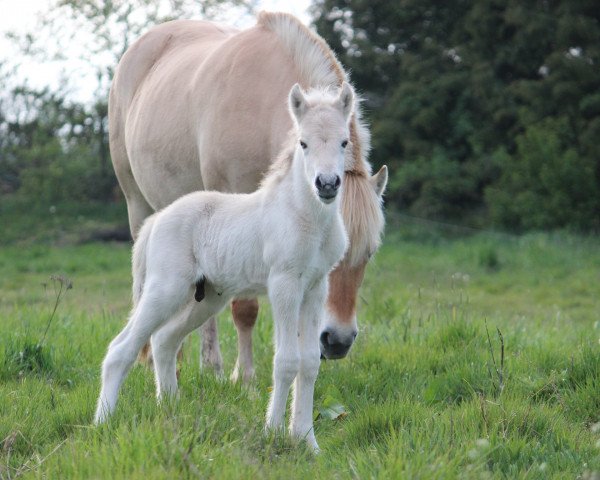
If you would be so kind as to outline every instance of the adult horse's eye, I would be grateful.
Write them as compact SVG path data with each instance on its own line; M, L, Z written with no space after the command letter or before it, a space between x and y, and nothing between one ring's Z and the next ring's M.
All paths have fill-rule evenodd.
M306 149L307 147L306 143L301 140L300 139L300 144L303 149Z
M349 141L345 140L341 143L341 147L343 148L347 148L346 147L348 143L348 142Z

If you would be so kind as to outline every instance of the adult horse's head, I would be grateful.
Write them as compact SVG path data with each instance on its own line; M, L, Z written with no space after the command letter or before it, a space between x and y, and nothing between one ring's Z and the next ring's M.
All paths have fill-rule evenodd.
M308 182L312 185L314 194L324 205L333 203L341 189L342 179L344 175L345 157L345 150L348 144L350 132L349 126L350 118L354 108L354 95L352 87L345 81L337 95L319 90L315 90L307 94L303 92L298 84L294 85L289 96L289 105L300 136L299 144L304 158L304 169Z
M312 108L315 98L310 95L323 95L318 92L305 94L297 84L291 90L289 99L290 107L300 133L300 144L304 153L306 178L313 183L315 195L325 204L332 203L342 189L342 213L349 238L349 247L343 259L329 275L329 292L326 311L321 329L320 342L322 357L329 359L345 358L357 335L356 301L367 263L378 247L384 223L381 200L387 181L387 167L383 166L378 173L371 176L364 162L356 160L360 151L358 127L354 110L355 96L349 84L344 81L338 95L331 97L332 101L323 103L321 97L318 107Z
M356 310L358 291L362 283L367 264L379 246L384 223L381 201L383 192L387 183L387 167L383 166L374 176L366 172L346 170L344 178L344 191L342 195L342 214L349 239L349 246L343 259L329 275L329 290L325 317L321 326L320 343L322 357L329 359L338 359L346 356L358 333Z

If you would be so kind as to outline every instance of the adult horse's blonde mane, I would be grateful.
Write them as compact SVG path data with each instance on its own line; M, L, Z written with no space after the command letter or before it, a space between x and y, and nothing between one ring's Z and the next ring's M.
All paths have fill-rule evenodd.
M361 120L360 99L357 95L357 103L350 122L350 139L352 164L346 167L344 190L342 198L342 213L350 241L347 259L351 265L355 265L369 253L374 251L379 243L384 221L380 205L380 199L375 193L369 181L371 169L366 157L370 149L370 133ZM332 51L323 39L305 26L295 17L286 13L260 12L257 24L275 33L280 39L284 47L290 55L300 74L301 85L306 91L315 88L340 87L343 81L348 81L346 73ZM290 141L286 145L268 173L267 178L276 178L281 169L290 164L295 144Z

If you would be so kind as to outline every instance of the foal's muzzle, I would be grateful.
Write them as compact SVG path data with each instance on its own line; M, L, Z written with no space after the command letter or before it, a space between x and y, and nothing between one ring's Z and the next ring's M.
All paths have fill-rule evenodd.
M331 203L335 198L339 190L341 183L341 178L337 175L325 175L321 174L317 176L315 181L315 185L317 189L318 195L324 203Z
M321 358L330 359L337 359L344 358L350 349L358 333L354 331L346 335L342 336L332 330L327 329L321 333L320 340Z

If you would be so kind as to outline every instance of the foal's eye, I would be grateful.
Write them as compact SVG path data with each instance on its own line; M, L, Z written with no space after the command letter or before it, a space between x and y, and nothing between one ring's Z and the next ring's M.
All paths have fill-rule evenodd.
M343 148L347 148L346 147L348 143L348 142L349 141L345 140L341 143L341 147Z
M307 144L301 140L300 143L301 147L304 149L308 148L307 147Z

